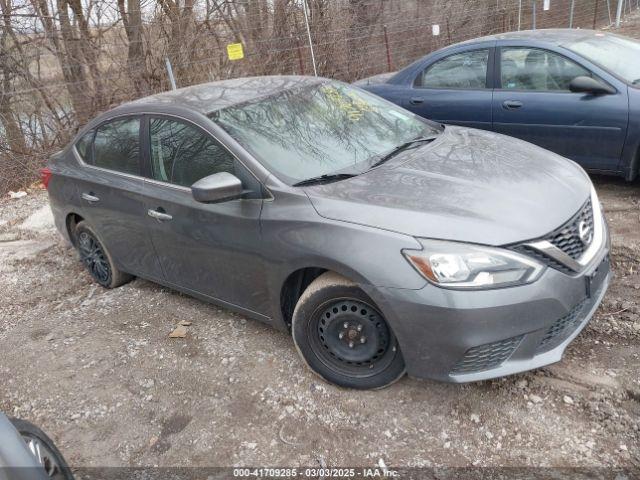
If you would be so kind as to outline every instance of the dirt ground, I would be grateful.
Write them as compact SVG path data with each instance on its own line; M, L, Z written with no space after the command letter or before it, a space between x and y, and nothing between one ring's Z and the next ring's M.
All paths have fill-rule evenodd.
M116 290L105 290L91 282L74 253L52 227L45 192L35 189L22 199L0 199L0 410L38 423L57 441L73 466L376 466L381 460L390 467L511 466L640 467L640 185L603 177L594 178L613 232L613 262L616 278L595 318L571 345L561 363L526 374L466 385L452 385L406 378L386 390L371 392L347 391L324 383L302 366L289 336L230 312L138 279ZM167 335L180 320L193 321L185 339L170 339Z

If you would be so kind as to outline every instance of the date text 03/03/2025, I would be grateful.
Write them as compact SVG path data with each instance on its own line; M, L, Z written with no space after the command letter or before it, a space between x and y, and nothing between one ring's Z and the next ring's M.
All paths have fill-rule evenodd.
M399 476L399 472L385 467L353 468L306 468L302 469L296 468L234 468L233 475L236 478L339 478L395 478Z

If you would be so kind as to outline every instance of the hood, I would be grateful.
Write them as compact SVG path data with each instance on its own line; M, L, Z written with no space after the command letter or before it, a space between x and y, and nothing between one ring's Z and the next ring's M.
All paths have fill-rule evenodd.
M328 184L309 187L305 190L317 212L324 217L398 232L413 236L494 245L503 245L541 237L565 223L583 206L590 194L591 183L585 172L574 162L521 140L490 132L460 127L449 126L433 143L405 151L378 168L353 178Z

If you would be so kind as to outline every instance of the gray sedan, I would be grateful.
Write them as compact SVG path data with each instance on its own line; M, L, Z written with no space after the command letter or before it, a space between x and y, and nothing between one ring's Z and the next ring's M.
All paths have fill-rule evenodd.
M299 353L313 371L332 383L353 388L381 388L405 374L454 382L474 381L520 372L559 361L567 345L589 321L605 293L610 279L608 231L598 198L585 171L571 161L520 140L485 131L433 123L369 93L336 81L304 77L257 77L209 83L147 97L111 110L88 124L64 150L53 156L43 175L59 232L72 242L95 281L107 288L118 287L135 275L227 307L291 333Z

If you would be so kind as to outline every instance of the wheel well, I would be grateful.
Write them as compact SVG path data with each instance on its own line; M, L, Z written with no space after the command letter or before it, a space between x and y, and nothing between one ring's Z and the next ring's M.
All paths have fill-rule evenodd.
M307 267L295 271L289 275L282 286L280 298L281 310L283 318L287 326L290 328L293 314L296 304L303 293L310 284L327 270L322 268L314 267Z
M75 247L75 231L76 225L80 222L84 220L81 216L75 213L69 213L66 218L66 226L68 235L71 242Z

